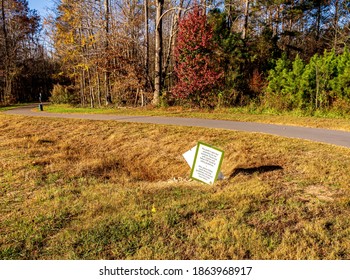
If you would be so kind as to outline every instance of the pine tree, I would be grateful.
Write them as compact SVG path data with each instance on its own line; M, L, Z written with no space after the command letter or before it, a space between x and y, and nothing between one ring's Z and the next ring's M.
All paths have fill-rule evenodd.
M285 92L285 87L287 83L288 76L288 72L290 71L291 66L291 62L284 56L277 60L275 68L269 71L268 79L268 85L266 89L266 95L263 101L267 107L273 107L279 109L287 109L289 100L284 96Z
M301 78L303 74L305 66L304 62L300 59L299 55L298 54L297 56L293 62L291 71L288 72L287 78L287 82L285 88L285 90L290 99L290 103L292 108L302 108L305 102L304 97L304 93L302 85L302 80Z
M346 48L345 48L342 54L338 56L336 62L335 61L336 67L337 75L330 81L331 87L333 91L337 98L341 99L345 99L346 101L350 101L350 51Z
M326 51L321 55L315 54L306 65L298 55L291 65L287 60L283 59L278 60L274 69L270 71L268 79L269 83L266 90L267 96L265 101L269 101L268 106L281 108L280 104L283 104L282 109L329 109L337 100L348 102L350 98L350 52L345 48L341 55L337 55L334 50L330 51ZM273 101L278 101L274 105Z

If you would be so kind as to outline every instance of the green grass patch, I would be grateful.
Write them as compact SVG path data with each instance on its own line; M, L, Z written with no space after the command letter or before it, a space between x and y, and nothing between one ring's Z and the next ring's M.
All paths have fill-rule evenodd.
M293 139L231 131L197 128L95 121L47 119L0 115L0 259L284 259L350 259L350 192L349 183L350 149ZM211 187L189 179L190 169L181 155L195 145L198 140L216 145L226 152L221 170L227 178Z
M0 106L0 112L1 112L17 108L22 106L27 105L27 103L23 103L21 104L17 104L5 106Z

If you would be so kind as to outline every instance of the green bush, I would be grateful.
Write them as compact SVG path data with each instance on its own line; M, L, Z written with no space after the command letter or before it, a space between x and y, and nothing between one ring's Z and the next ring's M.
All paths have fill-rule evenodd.
M334 109L341 104L339 109L341 110L347 107L344 103L350 102L350 52L345 48L342 54L337 55L333 49L331 52L325 51L323 55L315 54L307 64L297 56L293 62L284 58L277 60L275 68L269 72L268 83L265 94L262 98L262 104L270 108L275 108L279 110L289 110L302 109L300 110Z
M56 104L77 104L78 102L74 89L75 88L73 88L69 86L65 86L58 84L55 84L51 93L50 102Z
M344 99L348 101L349 101L350 97L350 53L349 51L346 47L343 52L342 55L338 56L336 62L336 66L337 75L331 81L331 87L337 98Z

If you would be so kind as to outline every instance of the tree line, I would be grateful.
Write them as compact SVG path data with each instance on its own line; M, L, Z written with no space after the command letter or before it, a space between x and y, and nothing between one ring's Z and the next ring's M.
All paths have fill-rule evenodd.
M52 102L68 102L92 107L113 104L119 106L125 105L138 106L149 104L188 104L201 107L238 106L254 103L286 109L293 108L321 108L346 103L349 85L343 78L348 71L347 64L337 72L332 72L332 83L341 83L336 94L333 87L323 85L327 74L322 72L325 67L319 62L310 77L307 93L301 94L303 88L286 93L285 85L277 85L276 81L307 79L304 72L324 56L331 56L334 61L343 60L350 41L350 1L342 0L296 1L288 0L227 0L223 1L161 0L56 0L55 12L45 20L54 52L51 61L60 66L54 77L55 84L51 93ZM1 65L3 70L1 87L6 89L11 71L4 71L13 67L7 62ZM293 78L288 77L298 63L303 65L303 71ZM1 50L8 59L6 37L2 31ZM26 1L0 0L5 3ZM9 94L3 89L2 100ZM10 28L6 26L7 34L11 33Z
M1 0L0 13L0 104L9 104L19 102L25 102L37 100L40 92L44 98L48 97L52 88L54 68L54 64L52 60L48 59L47 53L42 44L40 39L41 21L39 16L35 10L29 9L28 4L26 0Z
M346 113L350 113L350 52L346 47L341 54L337 54L333 48L330 52L326 50L322 55L316 54L306 64L298 55L293 62L283 57L276 62L275 68L270 71L268 78L268 85L266 89L266 95L262 98L263 102L273 102L265 107L272 107L282 110L289 110L298 109L310 111L321 109L337 108Z

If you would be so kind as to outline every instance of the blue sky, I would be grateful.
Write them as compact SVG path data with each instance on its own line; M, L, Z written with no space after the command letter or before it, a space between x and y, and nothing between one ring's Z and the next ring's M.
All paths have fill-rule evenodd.
M53 6L53 1L51 0L27 0L29 5L29 8L37 10L41 17L44 17L47 13L47 9Z

